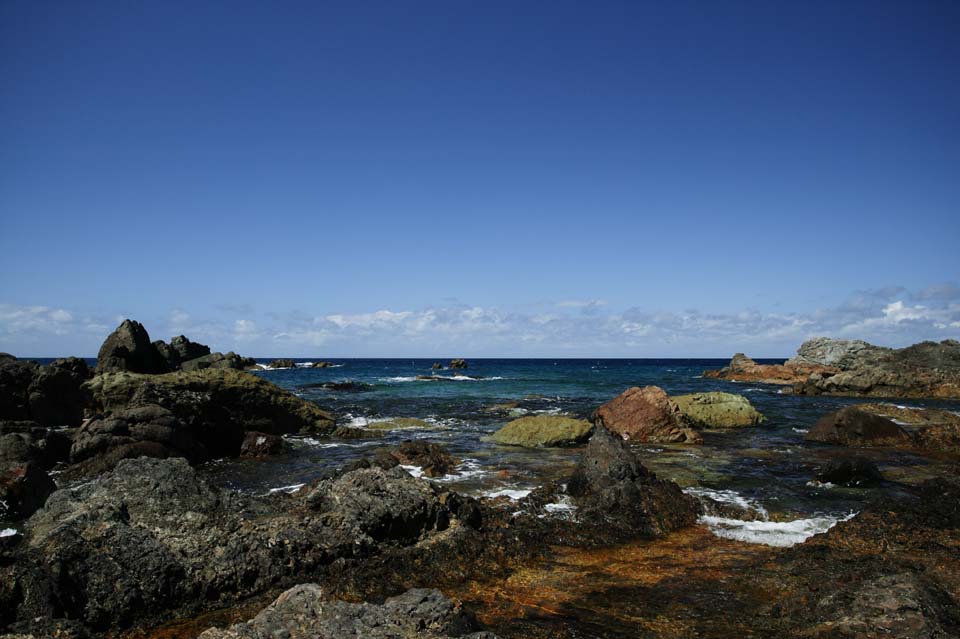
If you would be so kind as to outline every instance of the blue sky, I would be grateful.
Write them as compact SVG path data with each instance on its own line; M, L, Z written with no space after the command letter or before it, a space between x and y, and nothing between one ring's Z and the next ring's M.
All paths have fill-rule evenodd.
M758 356L788 356L805 337L823 334L864 338L891 345L960 335L960 81L960 5L954 2L718 3L418 2L351 3L21 2L0 3L0 350L31 356L94 354L106 333L125 315L141 320L157 339L183 332L217 347L260 356L727 356L739 349Z

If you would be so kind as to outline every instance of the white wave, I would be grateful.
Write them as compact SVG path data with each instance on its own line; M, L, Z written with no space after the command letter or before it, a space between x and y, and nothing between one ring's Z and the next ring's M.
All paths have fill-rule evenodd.
M728 490L712 489L701 487L690 487L683 489L684 493L697 497L705 497L721 503L730 504L736 506L745 511L754 511L766 520L769 515L767 510L755 500L745 497L733 490Z
M304 486L305 486L305 482L291 485L279 487L269 489L266 494L274 494L280 492L291 494L295 492Z
M754 387L750 387L745 389L741 391L745 393L750 392L762 392L763 390L764 389Z
M456 468L455 472L444 475L440 477L425 477L424 472L422 467L413 465L401 465L400 467L416 478L422 478L441 483L461 481L475 477L478 477L489 473L490 471L483 469L477 459L465 458Z
M796 428L794 427L793 426L792 430L797 433L804 434L810 431L809 430L809 429Z
M822 482L815 480L811 480L806 483L807 486L815 488L823 488L828 489L837 487L833 483L829 482Z
M557 500L556 502L545 504L544 508L548 513L566 518L572 518L577 508L571 501L569 496L564 495ZM542 518L546 516L544 513L538 516Z
M507 497L513 501L517 501L529 495L532 491L532 489L502 489L495 491L489 491L481 493L481 497L492 498Z
M357 442L334 442L307 437L290 437L284 436L285 440L295 445L306 445L323 449L343 447L356 448L368 446L383 443L376 440Z
M426 381L437 381L441 379L445 381L469 381L473 382L502 380L506 378L500 376L484 377L481 378L462 375L455 375L451 376L435 376L435 378L419 378L416 376L395 376L378 378L378 381L389 383L396 383Z
M839 522L851 519L856 513L843 517L822 516L785 522L763 521L750 521L711 516L702 516L698 520L707 526L715 536L745 542L780 547L788 547L805 541L814 535L826 532Z
M18 530L11 528L7 528L0 531L0 538L13 536L18 534Z

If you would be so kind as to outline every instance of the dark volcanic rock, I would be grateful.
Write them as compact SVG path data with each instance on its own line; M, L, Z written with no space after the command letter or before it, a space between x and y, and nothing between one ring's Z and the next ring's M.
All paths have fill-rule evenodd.
M0 622L10 631L48 636L49 627L68 617L97 632L130 628L133 624L171 619L171 615L233 604L242 598L319 573L338 559L370 557L390 549L398 549L445 530L457 516L453 498L427 482L413 478L401 470L364 469L321 482L292 496L254 497L207 486L184 459L139 459L122 460L112 472L85 484L53 493L45 506L26 522L24 540L15 547L15 561L0 563Z
M412 589L398 596L389 598L381 605L348 603L328 600L319 585L303 584L284 592L277 600L251 620L224 630L212 628L201 634L199 639L273 639L281 636L287 639L340 639L348 637L362 637L368 639L446 639L455 637L465 639L497 639L492 633L482 632L467 634L476 628L474 620L458 605L443 596L437 589Z
M179 335L172 338L169 344L162 341L154 341L154 346L164 359L166 360L169 370L178 370L185 362L209 355L211 354L211 349L205 345L193 342L183 335Z
M252 358L243 357L231 351L225 354L217 352L192 359L181 363L180 369L184 371L194 371L203 370L211 368L216 369L244 370L257 368L256 361Z
M100 348L97 358L97 373L127 371L135 373L156 374L168 372L170 369L166 361L151 341L145 328L138 322L126 318L114 332L109 335Z
M244 457L265 457L278 454L283 451L284 445L282 437L276 435L254 431L248 431L241 446L240 455Z
M804 438L808 441L814 441L851 446L902 446L909 447L912 443L911 437L898 425L889 419L859 410L855 407L847 407L834 413L829 414L820 419L809 431Z
M54 492L56 486L52 479L35 462L0 461L0 519L16 519L28 516L43 506L50 494Z
M198 371L180 372L149 376L126 373L101 374L86 384L95 407L108 415L85 424L77 435L72 454L76 462L90 458L93 453L106 456L102 462L90 466L99 469L121 458L142 455L157 457L184 456L196 462L224 456L238 456L246 431L256 431L273 435L292 433L307 434L329 434L336 427L333 417L312 403L296 396L255 375L232 370L211 368ZM88 474L84 467L75 472Z
M79 426L82 421L85 406L89 401L89 397L82 385L92 375L87 364L79 358L72 357L57 360L46 366L41 367L28 388L30 413L32 419L46 426Z
M882 476L876 464L866 458L858 457L832 460L817 473L816 479L821 482L827 482L838 485L855 486L865 486L875 484L882 481Z
M457 359L452 359L449 365L449 368L454 369L464 369L468 368L468 364L464 359L460 358L455 358Z
M568 482L567 491L578 507L577 519L588 525L600 525L606 533L621 537L657 537L679 528L694 524L701 509L693 497L685 494L672 482L658 479L655 474L645 468L623 440L603 428L596 428L574 473Z
M279 369L288 368L293 368L297 365L295 363L292 359L276 359L271 362L268 366L271 368Z
M434 362L431 367L432 370L441 370L444 368L443 367L442 363L438 362Z
M49 469L58 463L68 459L74 431L70 429L57 429L42 427L33 421L2 421L0 425L0 461L34 462L44 469Z
M301 385L300 388L304 389L321 388L319 389L338 391L358 392L370 390L374 387L370 384L351 380L346 381L313 383Z
M15 420L25 420L30 419L29 387L40 368L35 362L6 358L0 360L0 419Z
M389 453L401 464L417 466L422 468L424 475L431 477L441 477L447 474L459 463L446 449L439 445L421 440L409 440L403 442Z
M645 442L674 443L702 443L702 437L686 425L679 407L663 390L655 386L648 386L643 388L633 387L596 409L591 417L591 422L627 439Z

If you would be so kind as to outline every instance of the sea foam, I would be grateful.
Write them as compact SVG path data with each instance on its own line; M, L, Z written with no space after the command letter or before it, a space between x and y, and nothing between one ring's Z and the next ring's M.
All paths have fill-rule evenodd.
M826 532L839 522L851 519L856 513L842 517L822 516L783 522L759 520L743 520L713 516L701 516L698 521L708 526L712 533L718 537L750 543L779 547L788 547L805 541L814 535Z

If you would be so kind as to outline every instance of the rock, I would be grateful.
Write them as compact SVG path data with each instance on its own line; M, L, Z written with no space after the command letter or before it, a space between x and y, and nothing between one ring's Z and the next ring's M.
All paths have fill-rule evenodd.
M899 425L888 419L862 411L854 407L847 407L823 417L809 430L805 437L806 441L813 441L850 446L910 446L912 442L911 438Z
M751 426L762 423L765 419L753 406L748 399L740 395L720 392L706 392L671 397L677 404L684 418L689 422L695 425L710 428L735 428Z
M738 353L725 369L704 372L704 376L739 381L757 381L792 385L794 394L809 395L829 394L846 396L960 398L960 342L950 339L939 342L923 342L901 349L897 349L875 346L859 340L837 340L826 338L817 338L803 343L799 349L797 356L778 366L759 365Z
M295 362L291 359L276 359L271 362L268 366L269 368L278 369L282 369L293 368L296 366Z
M509 413L516 410L520 407L519 402L511 401L512 402L507 402L489 405L482 408L482 411L486 413Z
M411 441L403 441L396 449L390 451L390 455L396 459L399 464L420 467L424 475L428 477L441 477L451 472L459 462L444 448L438 444L417 440Z
M167 362L169 370L179 370L185 362L212 354L209 346L193 342L183 335L179 335L172 338L169 345L162 341L154 341L154 346L161 355Z
M360 392L373 389L373 385L362 382L347 380L348 381L312 383L301 385L300 389L309 389L318 388L326 390L353 392Z
M274 435L291 434L328 434L335 429L334 418L311 402L298 397L258 376L234 370L211 368L197 371L186 371L150 376L127 373L100 374L86 384L96 408L107 415L84 425L77 436L72 455L78 462L88 457L90 452L115 460L115 448L127 446L125 458L134 453L159 457L182 455L195 462L239 454L246 431L256 431ZM153 443L130 448L131 444Z
M595 410L590 421L626 439L644 442L669 443L702 443L702 438L684 423L680 408L660 387L648 386L643 388L633 387Z
M84 410L89 398L82 385L91 375L87 364L79 358L72 357L57 360L46 366L41 367L28 388L30 412L30 417L44 426L79 426L83 419Z
M444 368L443 367L442 363L438 362L434 362L431 367L432 370L441 370Z
M126 319L103 343L98 353L97 373L127 371L135 373L154 374L166 373L170 370L166 361L151 341L145 328L138 322Z
M243 457L265 457L275 455L281 453L284 447L284 442L282 437L276 435L254 431L248 431L245 436L241 446L240 455Z
M26 518L44 505L49 495L56 491L56 486L52 479L35 462L0 461L0 520Z
M457 359L452 359L449 365L449 368L454 369L464 369L468 368L468 364L465 360L460 358L455 358Z
M383 436L383 433L375 430L360 427L346 426L339 426L329 435L333 438L352 440L361 439L375 439Z
M947 452L960 453L960 415L946 410L927 408L914 408L889 404L858 404L853 406L859 410L890 419L902 427L913 438L913 445L917 448L932 452Z
M320 361L318 362L314 362L311 366L311 368L328 368L333 366L334 365L330 362L324 361Z
M412 589L398 596L389 598L381 605L328 601L319 585L303 584L286 591L277 600L251 620L224 630L212 628L201 634L199 639L271 639L282 636L287 639L339 639L347 637L362 637L368 639L440 639L458 637L465 639L497 639L492 633L469 633L476 628L475 622L459 605L444 597L438 590L424 589Z
M717 370L704 371L703 376L707 378L724 379L734 381L763 383L781 385L789 385L801 383L813 374L834 374L838 369L820 364L808 362L797 362L789 361L782 365L771 365L759 364L742 353L736 353L727 367Z
M242 357L231 351L225 354L221 353L213 353L189 360L181 363L180 369L184 371L192 371L203 370L211 368L216 369L242 370L255 369L259 369L254 359L250 358Z
M816 480L820 482L848 486L866 486L882 482L882 476L876 464L864 457L851 457L840 459L832 460L817 473Z
M33 462L44 470L49 470L58 463L68 460L73 430L47 428L31 421L1 421L0 426L0 461L17 462Z
M383 431L409 429L414 429L433 430L439 428L438 424L434 422L429 422L421 419L408 417L399 417L386 420L371 421L364 425L366 429L377 431Z
M575 471L568 482L567 491L578 507L578 519L582 522L591 522L620 537L657 537L696 522L700 507L694 498L685 494L672 482L658 479L655 474L645 468L623 440L603 428L596 428Z
M537 415L519 418L508 423L490 436L490 440L500 444L530 447L553 447L574 446L586 442L594 428L590 422L566 416L550 415Z
M13 420L29 420L30 416L29 388L39 370L39 366L33 362L6 358L0 360L0 419Z
M56 491L24 525L24 540L15 547L13 561L0 562L0 611L6 631L51 636L43 629L68 618L95 633L116 635L133 626L166 621L179 614L194 614L205 608L222 608L282 585L317 576L329 566L405 548L449 528L470 503L399 470L364 469L321 481L297 494L259 497L209 487L182 458L161 460L144 458L122 460L112 472L71 488Z

